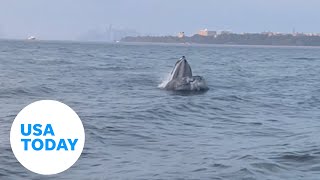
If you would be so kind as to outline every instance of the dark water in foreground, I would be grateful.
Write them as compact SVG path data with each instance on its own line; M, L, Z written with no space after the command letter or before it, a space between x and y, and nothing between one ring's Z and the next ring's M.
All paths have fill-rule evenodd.
M52 99L61 101L72 107L82 119L86 133L86 144L82 155L75 165L63 173L47 177L51 179L237 179L320 179L320 48L258 47L184 46L162 45L136 45L47 42L0 41L0 100L1 104L0 119L0 179L43 179L44 177L30 172L21 166L14 157L9 144L9 131L15 115L26 105L39 99ZM177 94L164 91L157 87L170 71L175 62L182 54L186 56L195 74L205 77L210 90L203 94L192 95Z

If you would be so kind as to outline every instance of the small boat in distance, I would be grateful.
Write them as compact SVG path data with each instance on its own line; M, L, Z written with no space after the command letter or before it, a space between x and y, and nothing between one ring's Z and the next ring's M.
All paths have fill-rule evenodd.
M33 36L31 36L26 39L28 40L35 40L37 39Z

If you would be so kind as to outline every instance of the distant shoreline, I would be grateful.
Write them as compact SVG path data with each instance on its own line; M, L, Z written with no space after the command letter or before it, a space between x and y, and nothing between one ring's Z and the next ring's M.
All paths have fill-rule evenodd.
M301 35L297 36L291 35L272 35L272 36L265 34L223 34L218 36L207 36L195 35L190 37L186 36L185 37L169 36L148 36L126 37L122 39L121 38L121 42L157 43L192 44L205 44L212 45L210 44L221 45L248 45L253 46L257 45L268 46L320 46L320 36L311 36Z
M126 42L122 41L119 43L109 43L112 44L133 45L151 45L158 46L156 45L163 46L179 46L183 47L187 46L202 47L239 47L258 48L309 48L307 49L312 48L319 49L320 47L320 46L301 46L295 45L297 46L283 45L252 45L234 44L205 44L191 43L187 44L181 43L172 43L154 42Z
M4 42L8 41L30 43L34 44L37 43L72 43L72 44L76 43L83 44L81 43L90 44L112 44L117 45L115 44L122 45L156 45L177 46L187 46L208 47L243 47L262 48L313 48L320 48L320 45L318 46L294 45L272 45L252 44L215 44L195 43L190 43L170 42L144 42L136 41L132 42L126 41L115 42L99 41L90 41L70 40L42 40L29 41L25 39L0 39L0 42Z

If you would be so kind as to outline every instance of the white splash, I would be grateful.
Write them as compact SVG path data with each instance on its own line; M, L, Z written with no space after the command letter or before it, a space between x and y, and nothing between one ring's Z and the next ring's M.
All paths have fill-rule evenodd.
M169 82L171 81L175 71L176 71L177 66L178 68L177 64L176 64L173 70L168 74L166 76L163 80L162 78L162 82L157 86L160 88L165 88L165 87L168 83Z
M167 84L172 78L172 74L170 73L165 76L167 77L164 77L161 81L161 82L158 86L158 88L163 88L161 89L165 88L165 87Z

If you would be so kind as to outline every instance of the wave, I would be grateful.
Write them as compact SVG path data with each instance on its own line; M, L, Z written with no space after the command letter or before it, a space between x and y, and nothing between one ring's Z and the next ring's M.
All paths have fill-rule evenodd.
M291 59L300 60L315 60L318 58L304 57L296 57Z

